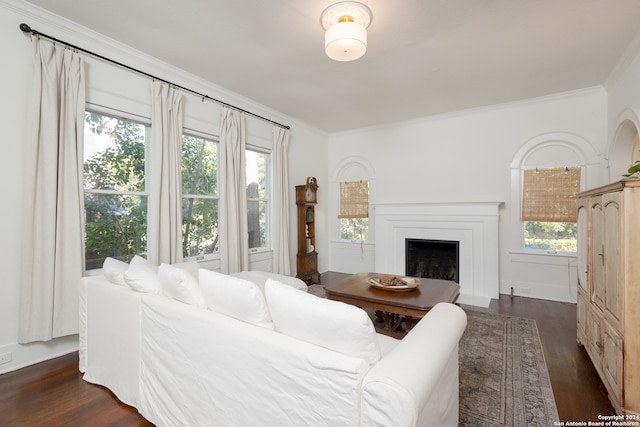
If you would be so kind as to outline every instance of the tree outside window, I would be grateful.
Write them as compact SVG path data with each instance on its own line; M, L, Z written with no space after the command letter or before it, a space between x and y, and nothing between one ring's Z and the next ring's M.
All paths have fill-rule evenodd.
M246 180L248 239L248 245L249 249L265 248L268 247L268 219L269 205L270 183L269 179L270 175L270 156L268 153L247 149L245 154L246 160Z
M183 257L188 258L194 257L198 259L218 252L219 242L218 217L218 144L212 140L183 134L181 167L182 171L182 201L183 223L182 227L183 243Z
M101 268L106 257L111 257L128 262L136 254L142 255L146 254L147 236L147 200L145 170L145 141L148 128L144 124L95 112L87 111L85 115L84 140L84 193L85 215L85 254L87 270Z

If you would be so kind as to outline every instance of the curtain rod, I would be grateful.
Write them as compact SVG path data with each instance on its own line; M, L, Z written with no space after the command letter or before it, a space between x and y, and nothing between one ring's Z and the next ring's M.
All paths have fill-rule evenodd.
M157 80L182 90L201 97L203 101L206 99L247 114L281 127L285 129L290 129L290 126L282 124L254 113L235 106L188 88L176 84L166 80L140 70L93 52L79 47L33 29L28 25L23 23L18 27L25 33L29 33L36 36L43 37L52 41L82 52L90 55L104 61L114 64L118 66L155 80Z

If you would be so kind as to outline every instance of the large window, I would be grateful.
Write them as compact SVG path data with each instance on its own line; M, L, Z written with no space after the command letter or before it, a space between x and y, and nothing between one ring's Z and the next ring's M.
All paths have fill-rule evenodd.
M218 252L218 240L219 236L218 219L218 144L214 140L183 134L181 167L182 171L183 253L184 258L191 258L202 259L207 256Z
M135 254L146 254L147 236L147 194L145 174L146 140L148 126L140 122L88 110L85 114L84 146L85 252L87 270L101 268L103 262L106 257L111 257L128 262Z
M340 182L340 210L339 214L340 226L340 238L344 240L355 241L364 241L368 240L368 233L369 223L368 219L369 197L369 182L366 180L358 180L360 181Z
M269 246L268 222L270 186L270 154L250 149L246 149L246 167L247 201L248 242L249 249L254 249L265 248Z
M524 169L523 181L522 218L524 229L525 249L561 252L576 252L576 239L577 235L576 218L576 196L580 187L580 167L562 168Z

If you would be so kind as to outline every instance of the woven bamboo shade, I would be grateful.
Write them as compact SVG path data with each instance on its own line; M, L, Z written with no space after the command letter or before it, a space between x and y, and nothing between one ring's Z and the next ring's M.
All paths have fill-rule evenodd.
M579 191L580 185L580 168L575 166L570 168L559 168L529 169L524 171L522 221L553 222L576 222L577 214L576 195Z
M368 209L369 205L368 201L369 191L369 184L367 180L360 180L362 181L340 182L340 207L339 218L368 218Z

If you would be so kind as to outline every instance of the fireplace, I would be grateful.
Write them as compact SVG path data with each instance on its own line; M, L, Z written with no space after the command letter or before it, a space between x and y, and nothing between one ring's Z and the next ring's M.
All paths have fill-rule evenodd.
M457 263L456 280L460 287L459 303L488 307L492 298L498 298L499 292L498 231L500 202L473 202L467 203L397 204L375 205L375 271L387 274L408 275L406 256L406 240L421 240L434 242L457 242Z
M427 278L453 281L459 283L459 241L420 239L406 238L405 244L406 276Z

